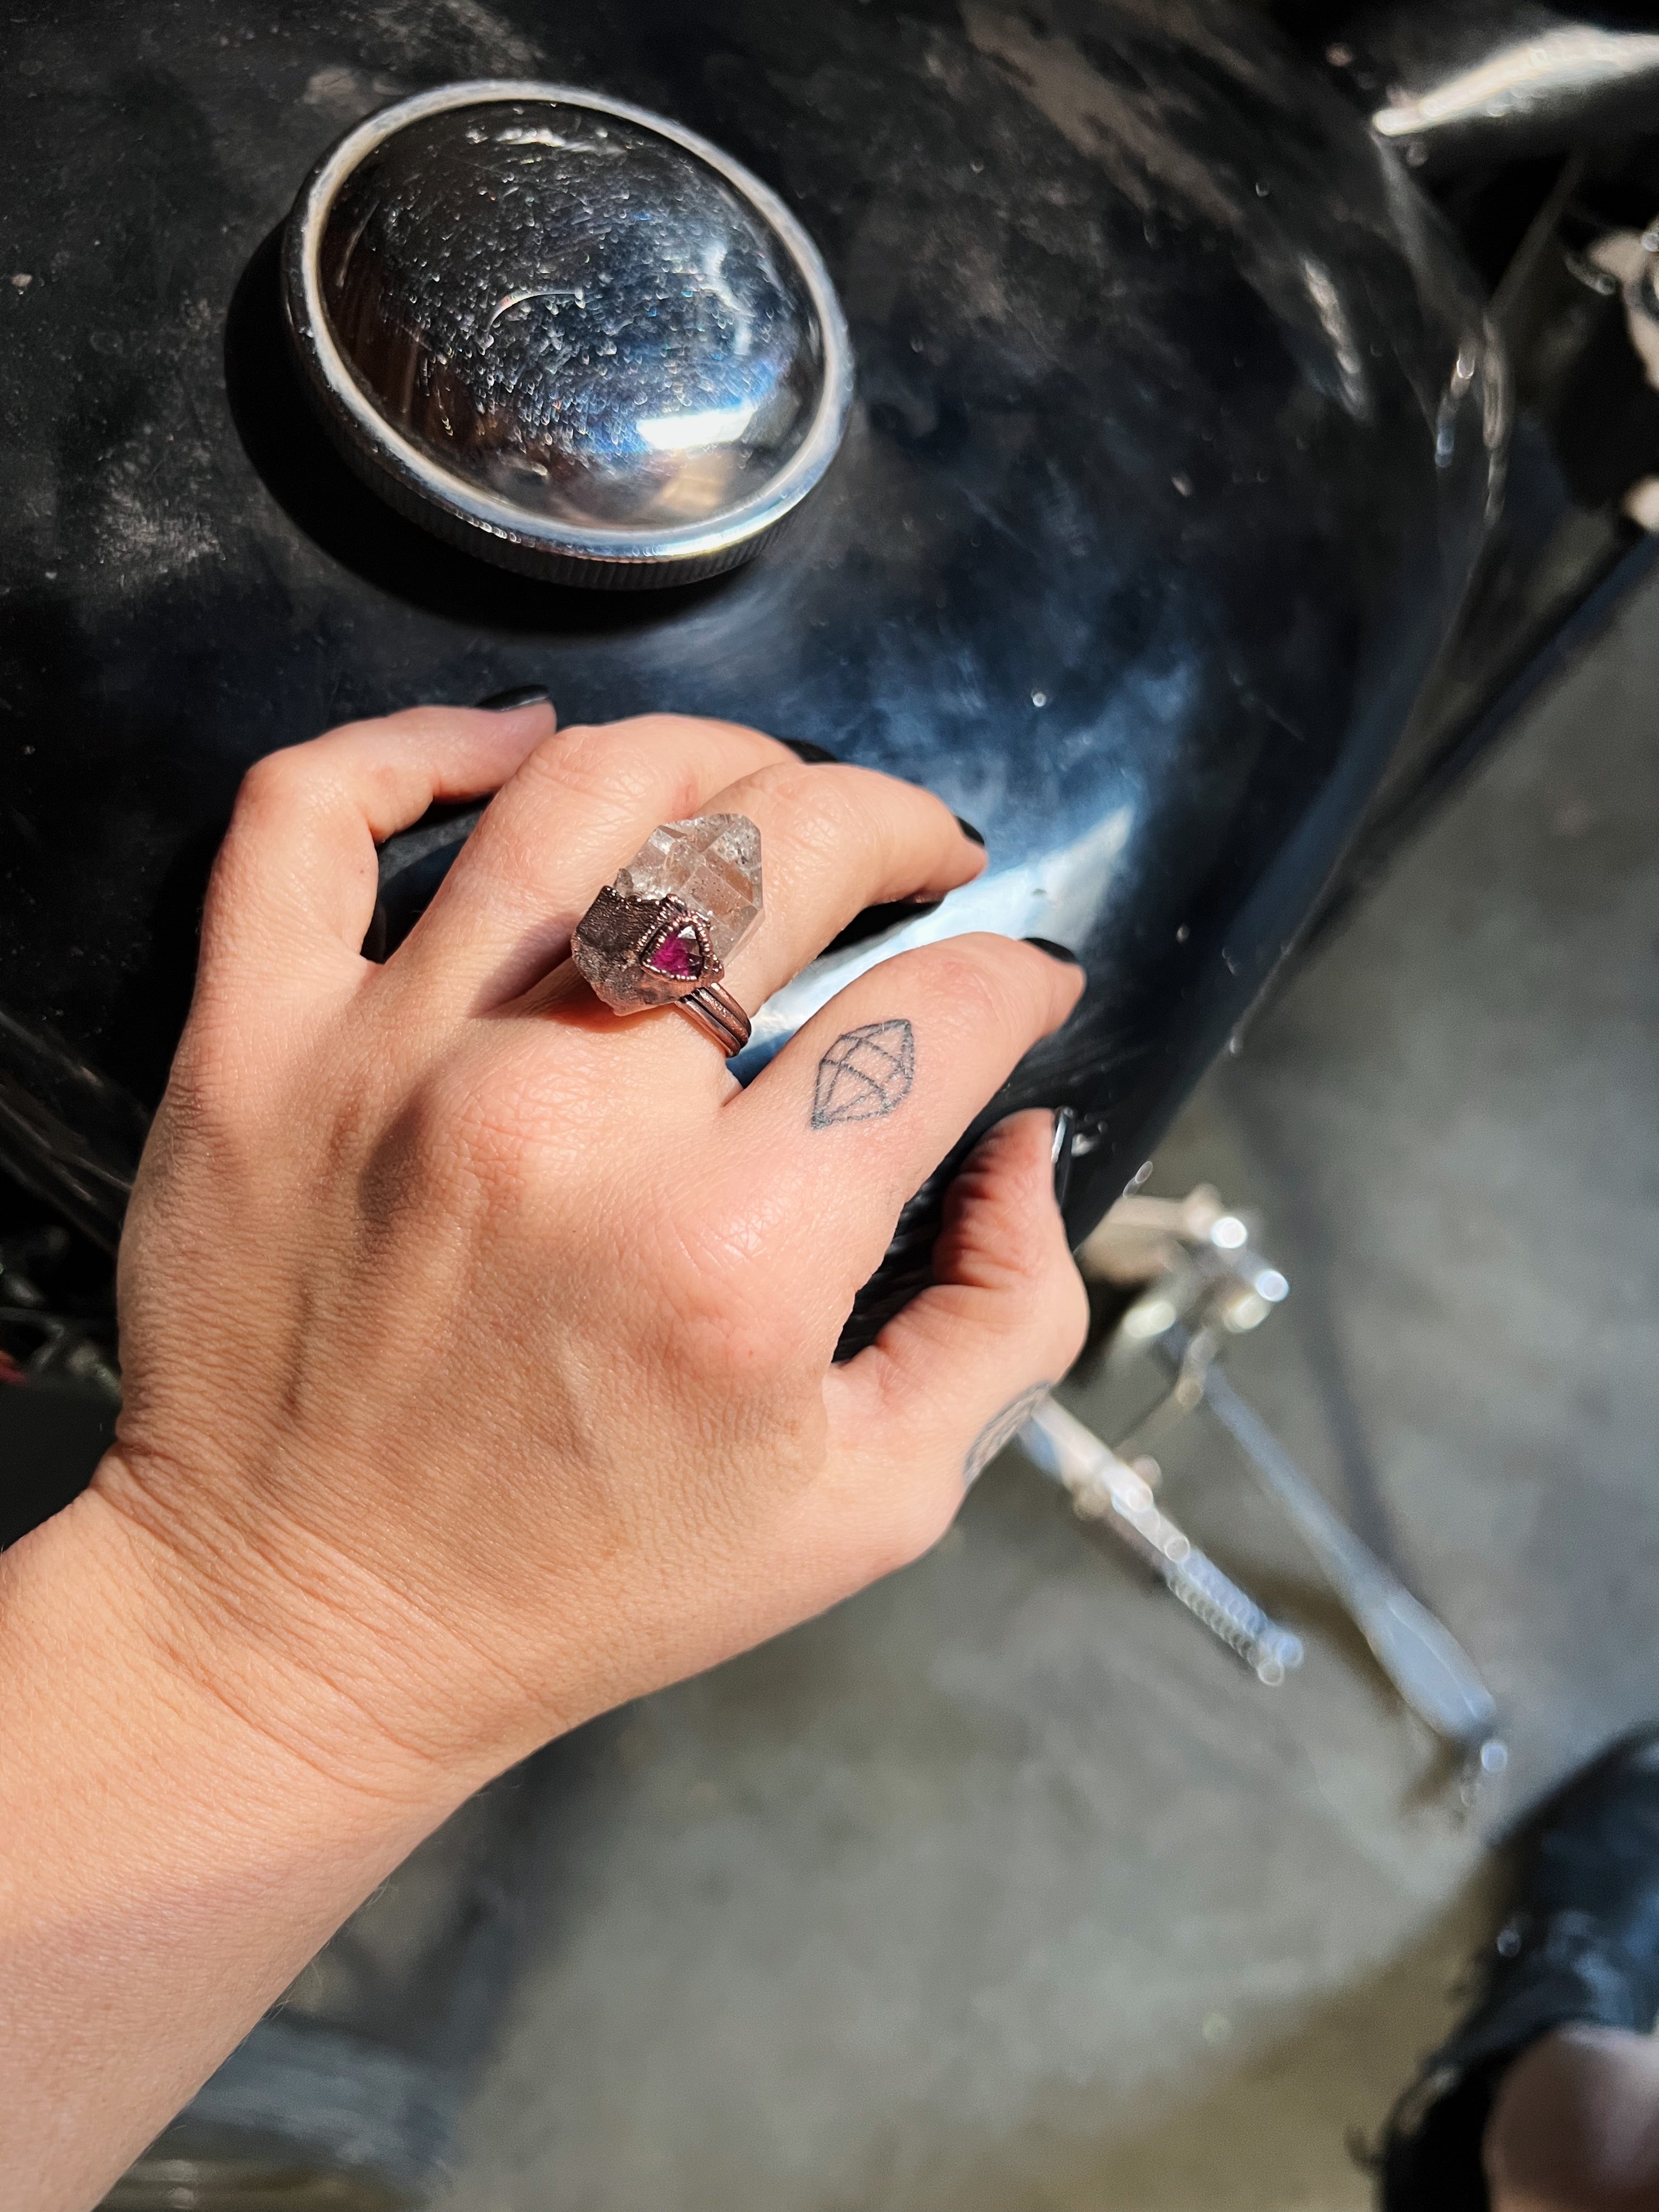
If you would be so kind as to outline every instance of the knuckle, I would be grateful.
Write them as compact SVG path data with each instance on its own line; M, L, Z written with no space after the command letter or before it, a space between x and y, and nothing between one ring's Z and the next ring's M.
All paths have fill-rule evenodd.
M890 867L912 858L930 834L947 830L955 836L954 821L941 800L921 787L883 773L848 763L805 764L793 757L762 768L744 780L745 787L786 811L790 837L811 852L839 852L852 839Z
M635 723L574 726L546 739L529 756L519 775L558 798L603 805L619 812L647 798L659 776L660 747L642 739Z
M847 801L896 859L901 850L914 851L919 842L941 842L949 848L957 846L960 837L955 817L941 799L921 786L877 770L854 767L845 771Z
M240 789L234 817L258 823L267 820L273 813L288 811L311 787L319 770L316 756L308 746L294 746L266 754L252 764L244 775Z
M1044 1286L1076 1277L1076 1270L1063 1242L1052 1199L1042 1186L1027 1182L1024 1186L1005 1187L998 1194L998 1227L1011 1270L1035 1286Z
M662 1279L665 1311L674 1342L675 1363L684 1370L742 1392L769 1390L785 1382L799 1362L799 1346L787 1310L781 1312L748 1287L744 1273L727 1266L697 1261L688 1251L680 1266L666 1270Z
M930 981L969 1029L982 1033L987 1025L1000 1027L1011 1024L1018 1009L1011 978L995 939L978 936L951 940L945 947L918 956L930 960Z
M220 860L240 884L249 885L260 871L263 854L272 842L304 831L338 801L342 788L340 764L325 757L315 745L301 745L266 755L247 769L239 791Z
M844 779L848 772L836 765L806 765L792 757L760 766L741 779L737 795L740 803L751 798L769 802L787 818L790 836L808 844L822 842L827 826L837 830L845 823L848 807Z
M753 1310L731 1305L699 1306L693 1300L691 1310L681 1306L681 1352L684 1364L695 1372L716 1382L729 1396L745 1402L769 1402L781 1391L790 1363L781 1355L775 1338Z
M715 738L735 744L757 769L775 759L786 764L794 764L795 757L781 743L752 726L722 718L659 712L625 718L610 726L612 729L634 735L659 751L665 746L688 747Z
M380 718L372 718L345 725L327 734L336 740L349 736L382 734L410 738L450 738L461 732L473 710L428 702L402 708Z
M842 880L857 880L848 874L848 849L868 841L868 826L846 792L827 779L796 785L787 771L768 771L768 779L777 773L779 785L764 794L787 827L788 843L797 849L798 865L809 868L834 868ZM802 769L803 779L815 772Z
M240 788L240 799L244 805L253 806L283 790L292 773L290 763L291 748L267 753L252 763L244 774Z
M760 1262L768 1240L765 1224L740 1196L724 1205L705 1194L666 1226L654 1267L673 1360L681 1370L740 1393L787 1397L827 1357L810 1322L804 1300L779 1282L775 1270Z
M1068 1368L1082 1346L1089 1321L1088 1295L1075 1265L1065 1255L1027 1243L1024 1250L1010 1254L1002 1287L1010 1294L1000 1302L999 1317L1007 1336L1017 1338L1035 1330L1043 1346L1055 1354L1064 1352L1063 1368Z

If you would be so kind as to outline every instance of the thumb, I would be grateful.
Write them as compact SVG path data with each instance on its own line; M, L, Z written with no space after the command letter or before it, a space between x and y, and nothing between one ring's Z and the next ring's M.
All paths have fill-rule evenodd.
M1039 1398L1066 1373L1084 1344L1088 1320L1087 1296L1070 1252L1053 1188L1053 1115L1039 1109L1016 1114L996 1127L972 1152L947 1194L944 1227L933 1251L933 1283L888 1324L873 1344L831 1376L827 1392L832 1451L851 1462L885 1503L871 1497L871 1510L893 1517L894 1565L927 1548L951 1522L966 1487L1012 1437Z

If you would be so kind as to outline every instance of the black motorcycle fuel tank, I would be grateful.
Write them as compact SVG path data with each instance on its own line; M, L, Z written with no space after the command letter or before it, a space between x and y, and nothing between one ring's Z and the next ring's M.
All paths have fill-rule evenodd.
M202 872L249 762L349 717L544 683L567 724L667 708L740 720L930 786L987 836L989 869L966 893L823 960L759 1013L744 1074L861 963L953 930L988 928L1060 941L1085 958L1089 994L1068 1028L1029 1058L991 1109L1067 1105L1078 1117L1067 1216L1079 1237L1109 1205L1293 939L1396 741L1479 551L1502 461L1503 376L1473 280L1406 173L1259 17L1218 4L826 0L807 11L741 0L416 0L398 8L201 0L137 9L19 0L1 137L5 542L0 551L0 1044L14 1101L6 1156L47 1187L54 1142L122 1169L104 1112L116 1086L154 1101L186 1004ZM305 399L281 317L279 226L319 155L362 116L428 86L476 76L548 80L636 104L712 141L774 191L815 241L847 315L855 381L845 437L821 484L749 566L689 586L622 592L557 586L495 569L395 512L343 465ZM933 1194L922 1194L870 1304L879 1311L925 1271Z

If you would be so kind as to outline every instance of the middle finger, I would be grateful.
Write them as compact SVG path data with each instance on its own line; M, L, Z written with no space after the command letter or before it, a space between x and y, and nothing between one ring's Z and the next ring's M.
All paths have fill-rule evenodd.
M749 774L709 801L706 811L745 814L761 831L763 908L763 921L729 963L725 986L751 1013L817 955L865 909L901 901L936 902L981 873L987 857L943 802L923 788L874 771L842 764L805 766L793 760Z
M770 763L799 765L785 745L752 728L697 717L656 714L608 725L566 729L536 748L492 801L422 918L388 964L415 984L424 1000L440 1000L453 1012L477 1012L514 999L563 955L576 922L597 892L631 857L659 823L710 811L712 793Z

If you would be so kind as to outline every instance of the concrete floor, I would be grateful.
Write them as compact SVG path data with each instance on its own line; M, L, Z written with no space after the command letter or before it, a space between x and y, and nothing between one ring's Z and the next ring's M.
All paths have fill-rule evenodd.
M1301 1675L1264 1689L1011 1455L995 1465L933 1556L836 1614L562 1747L516 2001L468 2118L452 2212L1348 2212L1370 2197L1351 2154L1449 2016L1449 1988L1490 1913L1493 1866L1482 1838L1610 1735L1657 1710L1652 1594L1659 1571L1659 587L1647 590L1210 1079L1161 1153L1152 1188L1176 1194L1201 1176L1261 1212L1294 1293L1233 1370L1358 1525L1466 1643L1504 1705L1512 1772L1466 1822L1424 1733L1401 1712L1297 1550L1213 1435L1166 1454L1171 1507L1309 1645Z

